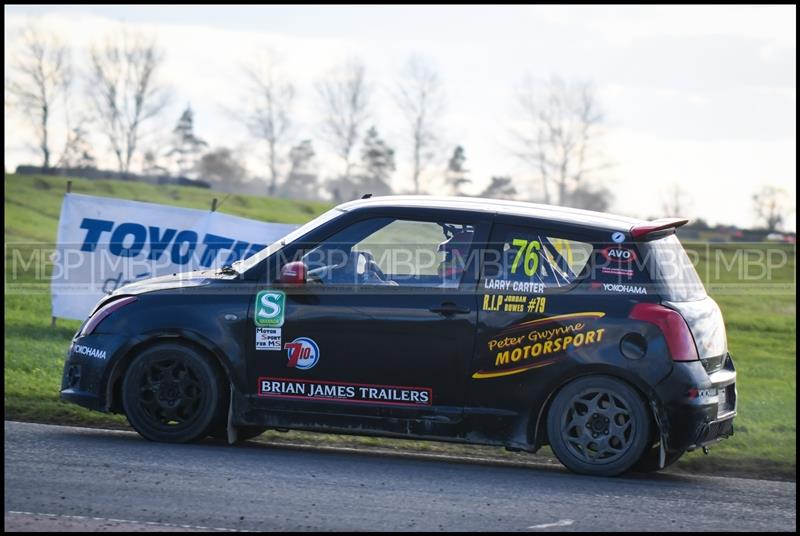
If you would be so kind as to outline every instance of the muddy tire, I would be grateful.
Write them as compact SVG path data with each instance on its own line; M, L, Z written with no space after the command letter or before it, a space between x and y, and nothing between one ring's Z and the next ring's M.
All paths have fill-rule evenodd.
M598 476L616 476L629 470L642 456L649 444L651 420L641 396L627 383L609 376L586 376L573 381L559 391L549 409L547 423L549 443L555 455L571 471L582 474Z

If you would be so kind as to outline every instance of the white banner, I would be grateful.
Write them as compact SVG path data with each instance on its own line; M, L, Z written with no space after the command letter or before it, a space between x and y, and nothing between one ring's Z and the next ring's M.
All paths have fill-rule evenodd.
M129 282L156 276L198 269L217 268L249 256L289 233L296 225L261 222L215 212L71 193L64 195L58 229L56 253L51 282L52 315L61 318L84 319L102 296Z

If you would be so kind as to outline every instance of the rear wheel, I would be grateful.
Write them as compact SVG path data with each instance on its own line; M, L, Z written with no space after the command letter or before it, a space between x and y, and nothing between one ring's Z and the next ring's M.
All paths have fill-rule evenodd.
M166 343L148 348L134 359L124 377L122 393L123 404L128 420L135 430L148 440L164 442L189 442L205 437L212 425L224 417L224 386L215 363L208 356L189 347L174 343Z
M650 438L650 419L643 401L636 391L623 381L607 376L590 376L577 379L561 389L554 399L549 411L547 425L549 442L554 453L567 468L577 473L600 476L615 476L627 471L641 458Z

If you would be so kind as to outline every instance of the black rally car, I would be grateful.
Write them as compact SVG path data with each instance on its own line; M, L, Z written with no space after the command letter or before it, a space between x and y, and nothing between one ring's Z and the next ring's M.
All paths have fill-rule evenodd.
M128 284L102 300L74 337L64 368L61 398L100 411L123 412L140 435L155 441L186 442L212 435L234 442L271 429L293 429L431 439L493 445L533 452L547 443L567 468L585 474L616 475L633 468L655 470L676 461L683 453L732 435L736 408L735 372L720 310L706 292L674 232L687 220L642 221L592 212L490 199L401 196L359 200L338 206L247 259L215 271L190 272Z

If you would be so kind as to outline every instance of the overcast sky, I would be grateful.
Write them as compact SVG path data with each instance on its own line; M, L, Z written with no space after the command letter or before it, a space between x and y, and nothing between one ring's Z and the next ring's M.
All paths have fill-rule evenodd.
M398 114L387 90L410 54L422 55L438 68L448 98L442 124L445 147L464 145L474 194L485 186L491 175L510 175L520 181L531 180L524 165L512 156L509 125L515 119L514 91L527 74L542 78L557 75L568 80L591 81L597 88L608 132L604 148L615 165L604 180L616 197L612 211L633 216L660 215L661 199L670 183L679 183L692 198L685 215L717 223L754 224L751 195L766 183L783 187L796 199L796 6L731 7L377 6L234 6L5 6L6 80L20 30L30 18L55 31L75 47L75 61L85 66L88 44L118 30L120 20L156 34L167 55L162 77L173 86L173 106L158 126L168 133L187 102L194 108L196 133L214 146L232 146L247 157L248 169L254 175L266 176L260 147L251 142L245 129L225 112L239 101L243 79L236 65L268 47L280 52L299 89L294 140L312 138L319 152L325 151L312 84L330 68L351 56L361 56L376 87L373 104L379 133L397 150L398 166L393 185L397 191L410 189L409 155ZM5 167L12 170L18 163L38 161L29 147L34 139L15 114L5 113ZM322 174L333 175L336 161L323 158Z

